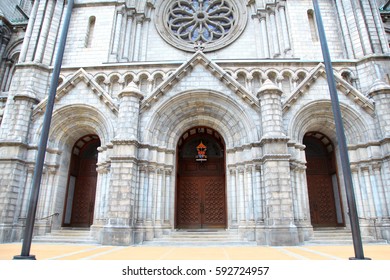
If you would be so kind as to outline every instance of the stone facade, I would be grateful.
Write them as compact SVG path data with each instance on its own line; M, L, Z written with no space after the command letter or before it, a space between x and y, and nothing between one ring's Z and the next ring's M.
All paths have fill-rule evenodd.
M75 0L57 93L38 205L35 234L40 235L62 227L73 227L82 210L72 207L80 181L80 171L73 162L82 162L89 140L98 138L100 142L96 163L97 176L92 200L87 201L93 220L87 225L93 235L101 244L128 245L154 239L177 229L178 144L183 135L198 128L215 130L223 139L227 229L261 245L296 245L312 238L313 228L330 225L325 222L318 224L314 218L318 196L331 198L332 202L322 202L327 207L336 209L335 226L349 227L348 212L336 136L327 83L311 0L173 1L151 0ZM390 60L389 45L379 8L385 6L385 1L354 0L320 1L321 9L333 63L348 145L362 234L390 241ZM29 21L16 27L9 19L1 28L0 106L1 110L0 143L0 242L18 241L22 238L38 144L47 100L48 86L67 1L39 0L25 2ZM305 139L316 141L334 155L333 174L323 174L324 180L330 180L330 192L311 195ZM172 11L188 16L187 29L183 27L184 21ZM179 46L174 43L185 37Z

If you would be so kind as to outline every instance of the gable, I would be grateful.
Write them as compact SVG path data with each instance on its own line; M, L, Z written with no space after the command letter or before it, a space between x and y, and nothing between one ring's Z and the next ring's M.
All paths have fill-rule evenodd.
M300 99L321 79L325 79L326 81L326 76L324 64L320 63L308 77L292 92L289 98L287 98L283 104L283 112L285 113ZM338 93L342 93L351 101L360 107L372 116L375 112L374 104L369 98L365 96L359 91L347 82L338 74L334 73L335 80ZM325 92L327 93L326 99L331 99L327 89Z
M237 97L241 99L252 107L259 107L259 103L256 97L255 97L244 87L225 71L215 63L208 59L202 51L197 51L189 60L182 65L168 78L157 87L146 100L143 101L141 105L141 111L147 110L157 102L173 88L181 84L186 91L191 90L197 90L202 89L206 90L211 87L211 81L214 85L216 84L223 85L224 89L228 88ZM213 90L217 90L214 87Z
M57 103L63 98L74 88L80 83L84 83L84 85L104 103L113 113L118 114L118 107L110 96L92 79L84 69L80 68L77 72L66 81L59 87L58 86L55 99L55 103ZM33 110L33 116L43 113L46 109L48 98L47 97L39 103Z

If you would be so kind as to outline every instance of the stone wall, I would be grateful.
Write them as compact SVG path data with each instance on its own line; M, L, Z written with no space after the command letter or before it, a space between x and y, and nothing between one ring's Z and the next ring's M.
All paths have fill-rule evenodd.
M246 239L269 245L296 245L310 239L312 232L306 176L304 136L309 132L319 132L328 137L338 150L325 73L314 21L311 1L249 1L242 5L246 20L237 39L221 49L209 52L200 45L193 51L184 51L169 44L160 35L156 27L160 1L116 1L76 0L73 12L56 99L37 216L41 218L54 213L60 214L52 223L38 222L36 235L61 227L68 182L68 175L72 148L79 139L86 135L97 135L101 141L97 166L98 175L92 233L102 244L129 245L160 237L175 229L176 171L177 144L183 133L194 127L201 126L212 128L220 134L226 146L225 161L228 230L237 231ZM320 1L331 52L349 148L359 212L364 234L386 239L390 239L389 218L390 193L389 148L388 76L390 72L388 49L376 4L372 1ZM0 242L21 240L38 143L47 101L48 84L63 14L65 1L35 1L23 45L5 50L7 57L15 51L20 55L19 64L7 68L2 61L2 75L16 71L6 81L12 81L0 100L5 106L0 131ZM349 226L343 182L343 173L338 172L345 227Z

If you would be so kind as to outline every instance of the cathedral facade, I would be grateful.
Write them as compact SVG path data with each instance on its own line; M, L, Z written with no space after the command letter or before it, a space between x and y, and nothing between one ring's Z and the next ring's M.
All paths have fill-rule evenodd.
M312 238L314 230L320 228L349 228L350 224L339 151L312 0L76 0L73 9L56 97L40 191L34 235L43 235L60 228L87 228L98 243L116 245L139 244L162 237L178 230L220 229L238 233L244 240L255 241L260 245L299 245ZM352 0L319 0L333 65L347 141L361 230L363 235L390 241L390 55L385 23L389 5L386 1ZM36 155L46 106L50 79L67 2L51 0L19 1L9 0L1 11L0 125L0 242L20 241L23 237Z

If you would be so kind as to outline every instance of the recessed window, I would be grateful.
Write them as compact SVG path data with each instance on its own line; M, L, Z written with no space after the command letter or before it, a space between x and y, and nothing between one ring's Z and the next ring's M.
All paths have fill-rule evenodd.
M89 19L88 27L85 40L85 47L87 48L91 48L92 46L93 37L95 26L96 18L95 16L91 16Z
M313 42L318 42L319 39L318 34L317 27L316 25L314 11L310 9L310 10L307 11L307 14L310 28L311 36Z

